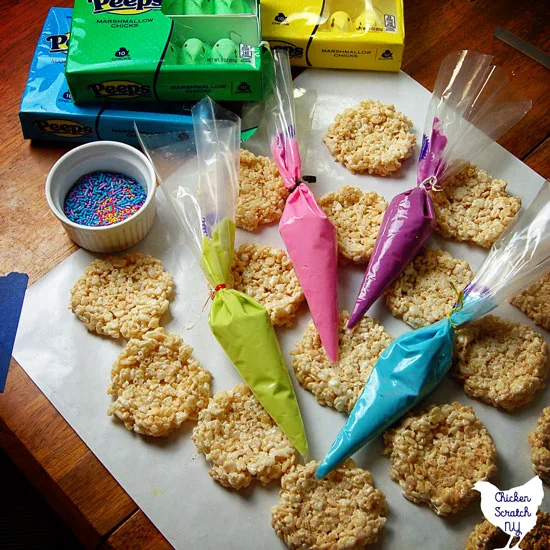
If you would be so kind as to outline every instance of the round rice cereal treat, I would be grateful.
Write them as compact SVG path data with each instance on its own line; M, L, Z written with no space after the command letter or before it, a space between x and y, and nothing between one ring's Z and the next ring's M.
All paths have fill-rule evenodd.
M339 315L339 360L333 364L328 357L321 342L320 336L312 320L308 323L304 336L297 343L295 349L291 351L292 363L298 381L304 388L312 393L320 404L332 407L339 411L351 412L381 353L391 343L392 338L376 320L364 316L352 331L347 329L349 314L346 310Z
M468 539L465 550L495 550L505 547L510 538L507 534L497 527L492 525L489 521L485 520L475 526Z
M254 231L260 225L267 224L277 221L281 218L286 200L289 194L285 187L276 165L269 157L257 156L246 150L240 150L239 196L236 207L236 226L245 230Z
M426 503L438 516L445 516L460 511L480 494L472 488L476 482L486 480L496 473L496 448L487 430L476 416L472 408L456 403L438 406L434 405L423 411L407 415L401 423L384 434L385 448L383 453L391 458L390 478L402 486L404 497L417 504Z
M514 218L522 206L520 197L510 195L506 190L507 182L500 179L494 179L485 171L472 164L467 164L459 173L443 182L441 191L431 191L431 196L436 214L437 224L437 231L444 237L466 242L489 249Z
M353 107L344 110L343 114L337 114L334 122L330 124L327 131L322 138L334 158L353 173L365 173L381 176L388 176L399 170L403 160L411 157L416 143L416 138L410 131L413 123L405 115L397 110L394 105L384 104L374 100L366 100Z
M210 476L226 488L240 489L249 486L254 478L264 486L273 480L278 479L295 463L296 457L295 451L291 443L271 418L246 384L239 384L230 390L217 392L204 410L200 413L198 422L193 431L192 438L198 450L205 454L206 459L211 465L209 472Z
M505 547L509 544L509 548L516 548L518 538L514 537L510 541L510 537L499 528L494 526L486 520L484 521L476 525L469 538L465 550L498 550ZM517 547L522 550L547 550L550 546L550 514L539 510L537 513L537 522L531 531L528 532Z
M358 188L346 185L335 192L327 193L318 200L319 204L336 228L339 255L342 263L352 262L356 264L365 264L369 261L382 221L384 213L387 207L387 203L383 197L374 192L363 192Z
M121 256L94 260L72 287L70 308L91 332L115 338L138 338L146 332L158 327L163 314L167 311L174 286L172 276L164 270L162 262L152 256L139 253L129 253Z
M265 307L274 326L291 326L301 305L305 300L305 296L295 272L291 261L285 251L280 248L254 243L244 243L236 250L233 264L228 281L229 286L252 297Z
M529 433L528 437L531 448L531 459L535 473L546 483L550 485L550 406L544 409L538 420L538 424L534 432Z
M491 315L487 315L482 318L474 321L457 330L455 341L452 374L463 383L466 394L499 408L511 411L529 403L540 389L544 388L548 370L548 346L543 337L529 326L507 320Z
M373 476L367 471L356 467L354 462L350 458L323 479L317 479L315 475L319 462L311 461L304 466L295 464L282 478L278 503L271 510L271 523L277 534L290 549L343 550L359 550L370 544L376 543L386 522L387 506L384 494L373 487Z
M538 325L549 331L550 331L550 272L543 277L520 294L511 299L511 303L522 311Z
M109 407L108 414L115 416L123 422L126 428L140 434L152 436L166 436L188 419L197 419L200 410L207 406L210 393L211 374L208 370L201 368L198 361L192 354L192 348L183 342L181 338L175 334L169 333L160 327L143 335L142 339L131 339L113 365L111 372L111 381L107 393L113 396L115 400Z
M405 269L395 282L387 289L385 298L387 306L393 315L400 318L414 328L418 328L435 323L449 314L458 297L451 285L452 282L458 291L462 291L471 281L473 277L473 273L468 262L454 258L448 252L436 249L424 248Z

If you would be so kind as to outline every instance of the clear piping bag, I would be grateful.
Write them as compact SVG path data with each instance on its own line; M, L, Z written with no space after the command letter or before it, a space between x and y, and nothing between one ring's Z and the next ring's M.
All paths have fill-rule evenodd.
M287 188L290 192L278 227L305 295L315 325L319 333L324 348L330 360L336 362L338 358L337 247L335 227L318 205L314 196L302 177L301 160L297 142L293 90L288 54L287 50L275 49L273 53L275 75L272 95L268 101L267 114L268 120L267 124L271 153Z
M247 295L226 287L227 278L233 259L235 231L235 208L238 192L240 118L223 109L207 97L193 107L194 141L182 141L178 134L139 135L143 147L152 162L161 181L160 186L187 236L211 289L211 306L209 316L209 324L214 335L244 380L273 419L301 454L306 454L308 448L301 414L289 374L281 353L275 332L264 307Z
M419 161L416 187L398 195L391 201L385 213L377 239L347 327L353 328L374 303L395 280L416 255L436 228L435 212L429 191L440 189L448 178L457 173L472 156L474 152L479 153L519 121L530 108L532 102L518 99L510 89L505 71L490 64L493 57L466 50L449 54L442 63L428 110Z

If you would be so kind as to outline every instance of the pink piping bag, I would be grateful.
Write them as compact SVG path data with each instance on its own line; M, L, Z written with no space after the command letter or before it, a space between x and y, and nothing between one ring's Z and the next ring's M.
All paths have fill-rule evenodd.
M280 232L301 284L315 325L318 331L325 350L330 360L336 362L338 358L337 250L336 229L317 203L313 194L304 182L301 171L301 161L296 138L293 90L288 54L285 50L274 49L274 90L268 104L268 130L271 153L290 195L286 203L279 226Z
M385 213L377 239L347 327L352 329L413 259L436 228L435 213L430 192L440 190L446 180L461 170L465 163L496 140L521 119L531 106L531 102L518 99L509 88L506 72L491 65L492 56L466 50L449 54L442 63L428 110L418 166L416 187L394 197Z

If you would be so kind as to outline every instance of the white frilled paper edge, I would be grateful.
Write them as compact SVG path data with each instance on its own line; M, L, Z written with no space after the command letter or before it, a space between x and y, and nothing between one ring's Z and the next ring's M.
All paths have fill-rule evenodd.
M256 485L239 493L228 491L210 479L205 459L195 451L190 435L194 422L189 422L169 439L149 440L130 432L105 414L111 398L106 394L111 366L124 345L89 333L68 309L70 288L95 256L80 249L28 290L13 356L105 466L165 536L177 549L202 549L234 548L239 550L278 549L285 547L270 526L270 507L277 502L278 484L266 488ZM412 119L419 144L430 93L405 74L317 70L307 70L296 79L296 86L317 90L319 94L304 173L317 175L317 183L311 186L317 196L346 184L378 192L388 199L414 185L418 144L413 158L406 162L397 178L354 176L335 162L320 139L335 114L369 97L393 104ZM164 323L167 329L181 335L192 347L201 364L213 373L213 391L227 389L239 382L239 376L209 331L206 312L201 311L207 296L204 278L169 211L160 191L157 195L158 215L150 234L136 249L160 258L176 281L176 295ZM443 520L425 507L414 505L403 498L399 486L388 478L390 462L381 455L381 441L354 456L358 465L372 471L376 486L386 494L389 507L388 520L380 542L374 548L462 549L474 524L482 518L478 502L471 504L465 512ZM429 403L460 402L472 406L494 438L498 451L499 474L495 482L502 490L522 484L533 476L527 433L535 428L537 416L549 401L549 390L542 391L530 405L511 415L468 398L458 383L448 378L425 402ZM295 384L310 444L310 459L320 460L345 422L345 415L317 404L313 396ZM531 202L544 179L496 144L480 158L471 160L483 167L490 167L492 175L509 181L509 191L520 196L525 206ZM339 271L340 308L351 309L365 268L345 268ZM486 254L484 250L435 238L432 243L468 261L476 271ZM281 347L290 366L289 352L302 334L310 315L304 306L294 328L279 331ZM238 230L237 246L245 240L282 246L276 224L251 235ZM395 337L409 328L394 318L380 302L369 311ZM532 325L528 318L510 305L501 306L495 313ZM543 509L550 509L550 492L546 486Z

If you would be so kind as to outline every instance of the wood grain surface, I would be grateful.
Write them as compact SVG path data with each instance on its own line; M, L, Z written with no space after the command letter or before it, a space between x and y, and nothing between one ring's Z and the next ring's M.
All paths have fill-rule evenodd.
M161 550L170 546L54 408L16 362L12 360L6 391L0 397L0 446L36 486L87 547L152 549ZM407 0L405 4L406 26L406 46L403 69L428 89L432 90L442 58L454 50L468 48L495 56L495 62L506 69L518 90L533 102L533 107L523 120L499 141L502 145L546 178L550 178L550 71L493 37L495 26L503 26L549 54L550 36L547 23L550 19L550 4L544 0L505 1L475 0ZM2 39L0 94L2 105L0 120L0 274L16 271L28 272L31 284L77 249L47 207L43 191L46 176L52 165L69 147L30 143L22 139L17 113L35 46L50 4L42 0L16 2L0 0L0 35ZM55 6L72 6L68 0L56 0Z

